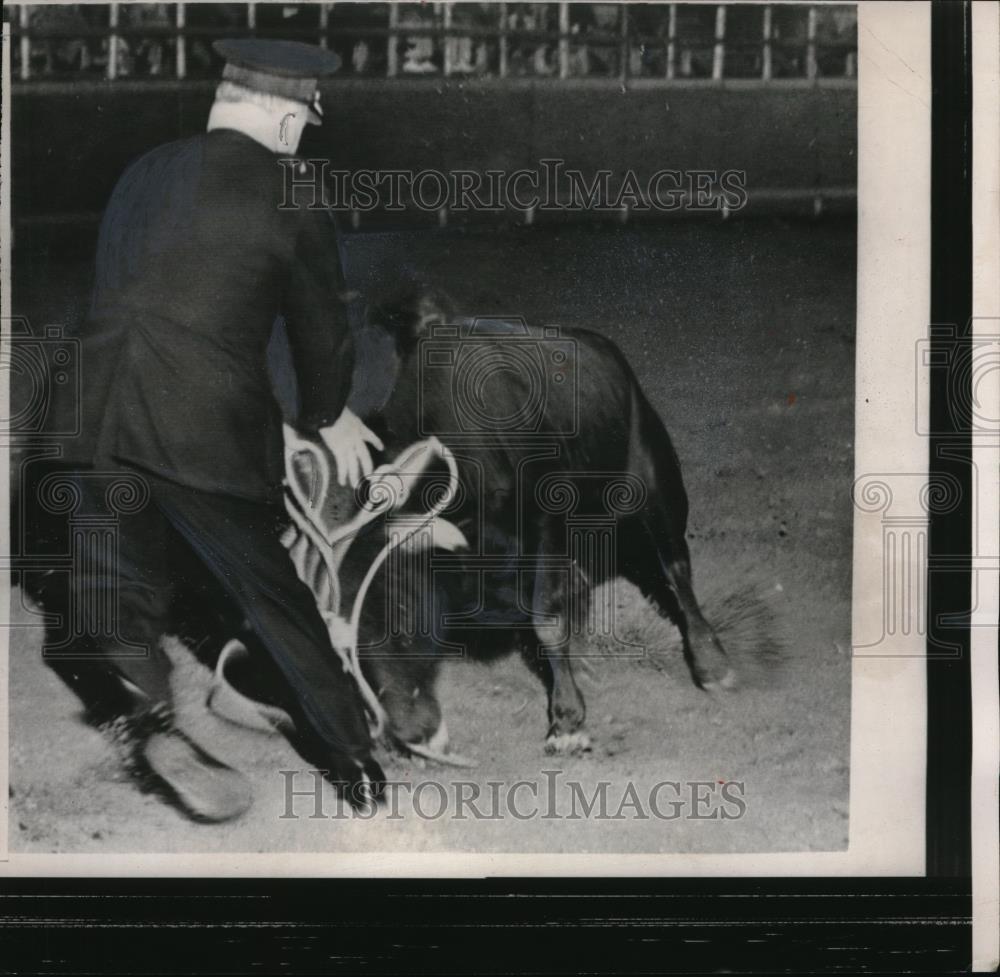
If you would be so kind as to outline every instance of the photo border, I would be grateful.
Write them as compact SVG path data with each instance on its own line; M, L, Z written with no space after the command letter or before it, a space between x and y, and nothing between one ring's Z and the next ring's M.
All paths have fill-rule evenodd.
M947 641L964 641L964 659L940 669L941 658L926 658L928 722L926 798L926 878L808 879L561 878L488 880L240 879L5 879L0 897L0 922L12 937L8 964L59 958L100 962L105 972L203 972L222 961L233 971L295 958L291 972L311 969L355 971L363 956L368 971L513 972L548 969L605 971L715 969L721 960L732 970L788 969L821 970L851 962L874 969L897 969L904 951L906 970L966 970L971 959L971 888L966 795L971 764L971 687L968 625L948 628ZM972 312L970 140L954 142L956 119L971 119L970 4L935 0L932 5L932 239L931 321L968 324ZM970 557L971 501L959 516L933 522L931 554ZM944 612L969 608L960 569L946 588L930 573L931 607ZM939 372L929 391L932 421L949 408L941 393L955 377ZM547 947L529 950L522 931L513 941L509 928L544 927ZM948 443L972 443L959 418ZM106 941L94 937L102 928L115 933L114 958ZM968 330L956 334L957 350L972 344ZM941 639L940 621L931 616L930 638ZM261 934L283 934L262 950ZM9 180L4 180L6 217L9 221ZM947 472L970 480L969 465L963 473L949 467ZM44 945L36 938L39 926L47 931ZM217 957L222 934L226 957ZM10 115L4 111L5 146Z

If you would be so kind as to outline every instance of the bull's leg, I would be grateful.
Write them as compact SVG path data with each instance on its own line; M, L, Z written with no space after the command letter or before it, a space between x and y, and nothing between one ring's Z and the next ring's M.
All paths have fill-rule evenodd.
M577 581L567 580L565 569L548 567L540 564L535 576L532 611L539 663L547 687L549 728L545 750L550 753L578 753L590 750L590 738L582 728L585 720L585 703L574 676L572 666L572 634L568 623L571 618L569 604L571 594L578 599L587 599L589 595L583 588L571 591Z
M618 572L635 584L658 605L664 615L673 620L681 632L684 654L695 683L703 689L732 688L737 678L721 643L708 621L704 618L693 591L690 564L686 546L682 541L674 543L679 555L664 559L660 552L636 535L627 539L622 551L623 560Z
M714 630L704 617L693 592L689 561L684 559L672 562L665 568L665 577L681 611L679 625L682 635L684 655L696 683L703 689L711 690L717 687L732 689L736 683L736 676L723 647Z

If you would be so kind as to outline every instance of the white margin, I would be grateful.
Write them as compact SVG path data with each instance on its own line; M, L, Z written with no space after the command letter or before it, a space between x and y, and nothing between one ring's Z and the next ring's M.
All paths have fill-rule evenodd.
M998 691L998 613L1000 609L1000 508L1000 429L979 438L973 434L973 463L978 479L978 491L974 501L974 554L987 572L974 572L974 617L970 635L971 649L973 740L972 771L972 851L973 971L994 972L1000 964L1000 797L1000 695ZM983 371L972 371L984 418L1000 418L1000 274L1000 2L972 3L973 138L972 143L973 221L973 296L974 340L986 340L990 354Z
M0 364L11 364L9 329L5 328L11 317L11 151L10 147L11 129L10 111L11 93L10 23L4 22L2 26L2 77L0 81ZM8 673L10 629L6 624L11 615L10 573L0 572L0 707L0 750L0 865L9 860L9 709L5 707L9 701ZM0 436L0 553L10 553L10 449ZM9 384L11 371L0 367L0 419L10 418Z

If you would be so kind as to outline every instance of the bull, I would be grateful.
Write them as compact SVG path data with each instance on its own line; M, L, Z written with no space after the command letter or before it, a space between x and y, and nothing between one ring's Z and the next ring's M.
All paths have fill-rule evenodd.
M688 503L678 459L664 424L650 404L621 351L606 337L588 330L540 328L507 318L456 320L446 296L417 287L369 309L369 325L391 335L395 350L395 381L387 401L364 419L384 440L387 459L397 459L423 438L444 446L456 479L438 523L458 531L461 547L453 540L424 559L388 561L373 578L369 570L382 544L378 533L359 531L337 586L357 596L360 576L368 575L354 621L360 675L394 742L439 758L447 747L447 729L434 687L443 661L457 654L483 658L517 650L546 686L548 709L547 751L563 753L589 750L585 703L573 670L594 613L593 589L618 577L631 581L678 630L693 681L702 689L732 688L736 677L718 636L701 611L693 589L686 534ZM441 464L422 473L431 480L445 476ZM287 542L294 550L304 539L294 531ZM329 579L318 587L329 597Z

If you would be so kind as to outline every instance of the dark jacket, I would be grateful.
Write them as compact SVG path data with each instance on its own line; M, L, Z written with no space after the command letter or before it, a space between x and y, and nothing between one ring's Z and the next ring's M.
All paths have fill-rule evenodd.
M280 411L273 395L267 367L267 347L277 315L284 315L297 378L300 403L298 426L310 433L336 420L347 400L353 364L353 346L342 299L343 282L332 219L326 211L281 208L284 174L276 156L250 138L233 130L219 130L157 148L130 166L117 185L101 226L93 306L82 335L84 444L93 439L95 464L124 461L190 487L258 500L273 497L283 474Z

